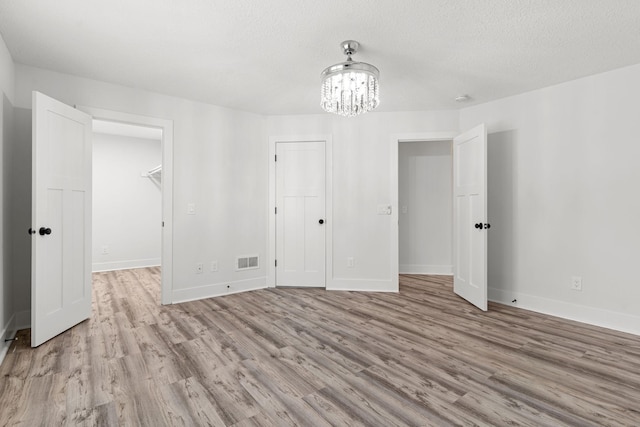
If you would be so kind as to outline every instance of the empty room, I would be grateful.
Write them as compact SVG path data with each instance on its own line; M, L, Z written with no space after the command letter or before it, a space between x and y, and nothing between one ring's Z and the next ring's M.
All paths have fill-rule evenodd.
M640 259L639 139L633 129L640 116L640 3L634 0L326 1L162 1L0 0L0 411L0 426L640 426L640 284L634 266Z

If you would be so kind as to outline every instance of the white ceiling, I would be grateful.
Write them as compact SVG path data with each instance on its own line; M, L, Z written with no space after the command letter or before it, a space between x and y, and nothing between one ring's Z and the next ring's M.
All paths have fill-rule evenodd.
M210 0L0 0L0 31L15 62L247 111L265 114L319 113L319 74L325 67L344 60L338 43L349 38L361 42L361 50L353 59L373 64L380 69L381 111L448 109L462 107L453 100L459 94L469 94L473 100L465 105L492 100L640 62L640 0Z

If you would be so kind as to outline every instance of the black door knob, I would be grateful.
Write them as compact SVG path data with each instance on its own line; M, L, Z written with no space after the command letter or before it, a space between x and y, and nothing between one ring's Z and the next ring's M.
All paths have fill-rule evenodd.
M485 229L488 229L492 226L488 223L485 223L484 226Z
M31 228L28 229L28 234L31 235L35 234L37 232Z
M46 235L50 235L52 231L51 230L50 228L41 227L39 230L39 234L42 236Z
M476 229L483 229L483 224L481 223L476 223L475 226Z
M319 224L322 224L320 225L324 224L324 220L322 219L321 219L319 220Z

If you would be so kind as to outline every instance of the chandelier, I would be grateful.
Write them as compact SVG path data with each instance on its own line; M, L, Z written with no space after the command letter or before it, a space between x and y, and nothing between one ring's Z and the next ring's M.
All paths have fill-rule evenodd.
M378 84L379 70L371 64L353 61L351 56L356 53L359 46L358 42L348 39L340 44L344 54L347 55L347 61L333 65L325 69L321 74L322 79L321 94L321 106L325 111L347 117L352 117L372 110L379 105L379 93Z

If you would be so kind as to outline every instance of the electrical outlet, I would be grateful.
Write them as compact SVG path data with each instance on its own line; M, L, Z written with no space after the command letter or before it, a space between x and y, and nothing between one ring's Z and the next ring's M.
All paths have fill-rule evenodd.
M581 291L582 289L582 278L579 276L572 276L571 281L571 289L577 291Z
M102 254L104 255L109 254L109 247L105 245L106 246L102 246Z
M354 258L352 257L348 257L347 260L347 267L349 268L353 268L354 266Z
M203 263L197 263L196 266L196 274L202 274L203 272Z
M217 272L218 270L218 261L212 261L211 264L211 272Z

